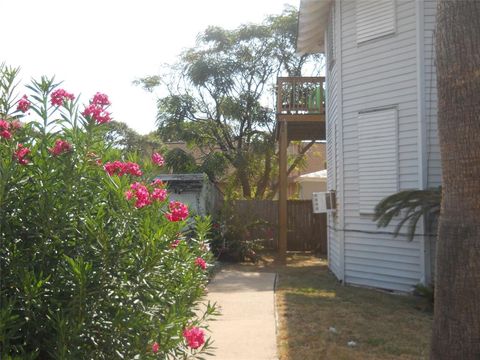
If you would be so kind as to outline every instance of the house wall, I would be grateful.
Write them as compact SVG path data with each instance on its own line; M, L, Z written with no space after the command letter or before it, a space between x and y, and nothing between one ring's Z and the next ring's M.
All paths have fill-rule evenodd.
M395 224L383 229L377 229L371 215L360 212L358 152L359 120L359 112L382 108L396 108L398 112L397 128L398 164L398 190L418 188L421 181L419 170L422 153L419 134L417 68L418 60L417 47L416 0L395 0L396 24L395 34L358 44L356 36L356 2L352 0L336 1L335 3L337 18L337 30L335 38L337 57L334 65L327 73L327 134L328 188L337 190L338 208L336 214L329 216L329 265L333 272L347 283L405 291L410 291L412 286L424 280L423 239L419 237L410 242L401 236L396 238L387 232L393 232ZM377 166L387 165L388 160L379 155ZM432 173L428 172L429 179L434 180L435 162L431 162ZM435 144L430 144L431 158L435 153ZM431 137L432 124L428 125L427 132ZM429 121L433 123L435 119L430 116Z
M340 153L337 144L340 136L339 125L340 105L339 91L340 86L338 54L335 53L335 62L327 62L326 81L326 114L327 166L327 190L333 190L337 192L337 203L342 203L342 192L337 183L339 168L339 160ZM342 227L344 223L340 223L341 217L341 209L335 212L331 212L327 214L327 234L328 244L327 248L329 267L336 276L341 280L343 279L343 263L342 234L335 230ZM332 31L332 26L335 26L334 37L334 42L339 42L341 38L337 35L340 30L340 14L337 10L335 14L336 18L333 25L331 21L332 16L329 17L330 21L327 31ZM331 11L336 8L339 9L340 1L334 1L331 7ZM328 35L326 35L325 43L327 47L332 45L328 43ZM338 45L335 50L339 49Z

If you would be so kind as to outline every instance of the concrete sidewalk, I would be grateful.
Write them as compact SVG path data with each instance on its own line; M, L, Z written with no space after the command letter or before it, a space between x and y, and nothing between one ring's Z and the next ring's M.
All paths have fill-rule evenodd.
M217 304L222 315L209 323L213 342L215 356L209 357L221 360L273 360L277 358L274 301L274 291L275 274L262 272L247 272L225 269L218 273L208 287L208 300Z

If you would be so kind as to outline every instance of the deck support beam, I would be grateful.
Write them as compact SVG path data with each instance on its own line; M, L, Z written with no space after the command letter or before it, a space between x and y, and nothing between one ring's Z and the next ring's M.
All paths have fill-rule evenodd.
M287 148L288 144L287 123L286 121L279 121L279 214L279 232L278 255L278 261L281 263L286 263L287 241L287 164Z

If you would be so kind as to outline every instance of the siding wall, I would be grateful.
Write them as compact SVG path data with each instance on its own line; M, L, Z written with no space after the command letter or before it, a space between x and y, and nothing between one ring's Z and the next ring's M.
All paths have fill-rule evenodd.
M339 103L338 92L339 88L338 67L338 62L334 62L332 66L328 66L326 77L326 116L327 164L327 170L328 174L327 181L327 190L337 190L337 202L340 202L341 194L337 186L338 163L337 158L339 154L338 143L337 138L339 134L337 127L339 111ZM339 226L339 219L338 212L334 212L327 215L327 230L329 267L338 278L342 278L342 272L341 253L340 238L335 231ZM339 26L338 21L335 24L337 28L335 34L338 34ZM339 42L335 48L339 49ZM339 18L339 13L336 17Z
M331 77L329 83L330 99L329 120L334 123L341 116L341 128L337 128L337 139L342 144L343 156L343 163L336 173L337 183L343 184L343 189L338 189L338 195L344 195L343 204L344 223L343 227L344 245L345 282L355 284L404 291L410 291L414 285L420 282L423 274L420 239L409 242L403 237L396 238L388 234L380 234L371 216L360 214L359 203L358 158L359 112L371 109L395 106L398 110L398 178L399 190L417 188L419 184L418 169L418 159L417 76L416 29L415 0L396 0L396 34L357 45L356 38L356 5L354 0L344 0L341 5L339 14L342 28L336 35L336 41L341 47L341 79L335 78L335 67L327 74ZM331 268L336 273L337 252L336 243L331 237L341 238L340 230L335 234L329 233L330 253L332 257ZM342 107L335 103L332 98L340 96L334 92L334 83L342 83ZM390 227L379 231L393 231L394 224Z

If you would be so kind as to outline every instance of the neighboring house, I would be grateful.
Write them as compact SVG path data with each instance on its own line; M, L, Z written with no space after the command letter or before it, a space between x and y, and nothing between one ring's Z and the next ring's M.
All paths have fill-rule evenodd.
M432 279L434 238L426 236L421 226L413 242L391 235L395 225L380 230L372 220L373 209L381 199L398 191L408 189L423 189L441 184L440 159L437 132L437 100L434 58L435 0L301 0L297 48L300 53L324 53L326 57L326 128L328 175L328 190L336 190L337 210L328 216L328 248L329 266L337 278L347 283L408 292L418 283L428 284Z
M315 172L303 174L296 178L295 181L298 185L299 197L300 200L312 200L313 194L315 192L325 192L327 189L327 170L321 170Z
M302 199L311 199L311 197L303 197L305 188L302 188L303 177L301 178L303 175L312 173L326 169L326 146L325 142L316 142L312 147L307 150L302 166L290 173L288 177L288 186L287 195L289 199L297 198ZM287 155L290 157L295 156L300 153L301 149L305 144L300 145L297 143L291 143L287 149ZM325 191L323 190L315 190L316 191ZM314 187L316 189L318 189L318 186Z
M222 194L215 184L211 182L206 174L161 174L155 177L166 183L170 201L179 201L188 205L189 210L192 215L216 215L220 209L222 204L223 198Z

